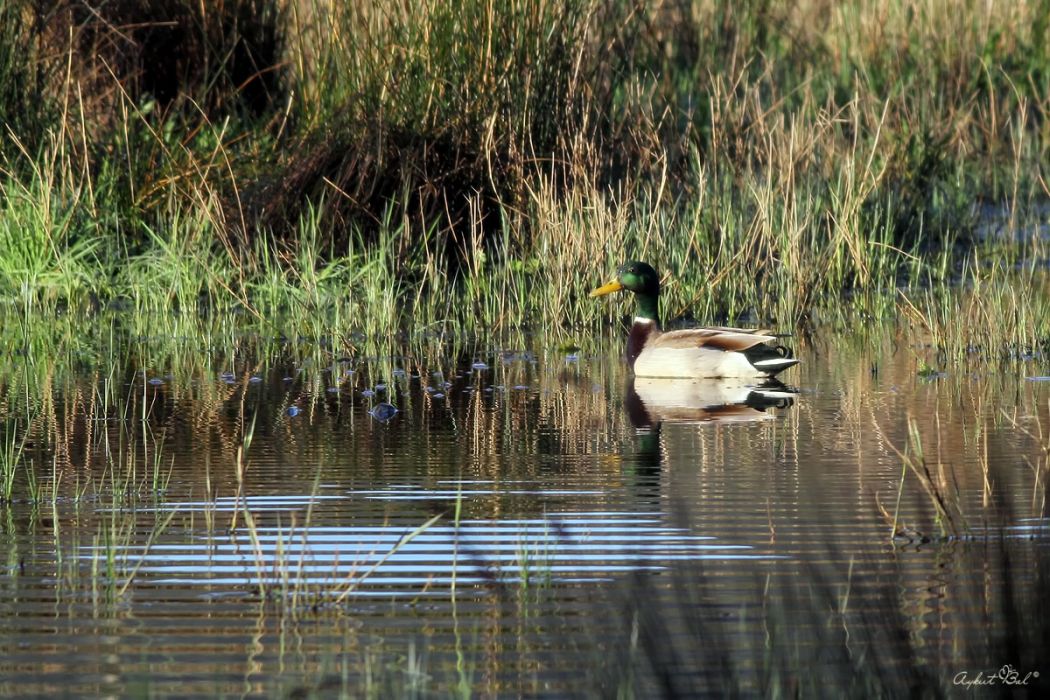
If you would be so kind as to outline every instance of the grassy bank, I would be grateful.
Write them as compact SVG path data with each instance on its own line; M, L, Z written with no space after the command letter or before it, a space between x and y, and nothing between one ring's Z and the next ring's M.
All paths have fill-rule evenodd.
M604 0L420 3L238 0L210 9L196 2L42 3L14 0L3 5L0 35L0 292L28 313L56 308L88 309L115 301L143 310L237 307L267 324L280 315L324 317L334 329L387 332L400 326L444 321L464 328L593 323L619 310L587 301L585 293L625 257L645 257L670 274L667 310L706 321L743 319L789 327L835 316L844 308L881 318L907 309L892 291L966 280L1007 284L1017 262L1043 259L1050 127L1050 55L1045 43L1049 0L994 4L893 0L842 7L832 2L680 2L652 5ZM1031 348L1050 338L1045 321L1009 342ZM1005 220L1000 231L988 233L992 216Z

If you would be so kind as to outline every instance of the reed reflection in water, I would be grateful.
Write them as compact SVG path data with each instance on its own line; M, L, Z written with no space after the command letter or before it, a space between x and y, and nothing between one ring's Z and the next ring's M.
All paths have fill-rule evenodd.
M834 362L805 362L787 385L633 382L615 355L572 358L536 349L422 362L400 354L364 361L313 365L282 350L200 373L173 367L158 384L131 359L120 391L106 390L96 374L61 378L30 450L42 493L55 493L54 503L18 501L3 510L7 576L0 598L0 669L4 694L272 694L329 691L511 694L894 693L920 689L951 693L957 672L1004 664L1035 671L1045 655L1046 518L1048 383L1027 381L1036 371L923 378L915 355L894 338L827 353L832 338L798 351ZM967 534L943 538L928 487L953 498ZM916 459L920 445L930 484L903 466L901 453ZM398 411L378 421L372 410L382 400ZM892 539L890 517L915 537Z

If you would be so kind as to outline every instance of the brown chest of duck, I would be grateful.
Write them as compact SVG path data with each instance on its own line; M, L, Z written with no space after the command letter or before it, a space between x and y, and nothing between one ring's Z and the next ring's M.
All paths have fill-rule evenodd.
M659 312L660 281L656 270L646 262L630 261L618 267L615 279L591 292L592 298L626 290L634 293L636 304L635 314L627 339L626 356L636 377L693 378L770 378L799 362L790 350L776 343L777 339L767 331L725 327L705 327L664 332L661 328Z

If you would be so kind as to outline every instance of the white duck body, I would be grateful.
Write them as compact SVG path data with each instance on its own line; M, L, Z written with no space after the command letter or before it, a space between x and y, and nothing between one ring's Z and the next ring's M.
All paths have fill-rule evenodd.
M798 359L767 344L776 341L776 337L760 331L734 328L702 328L661 332L653 320L637 316L632 326L628 340L627 356L636 377L671 378L767 378L798 363Z

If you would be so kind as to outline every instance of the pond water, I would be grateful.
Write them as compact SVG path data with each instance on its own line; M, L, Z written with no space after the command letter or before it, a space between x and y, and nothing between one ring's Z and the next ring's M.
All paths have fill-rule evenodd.
M981 364L940 374L919 371L931 351L918 339L890 328L862 338L839 336L791 339L803 362L773 388L709 382L632 382L619 357L621 339L614 334L573 355L536 339L473 346L435 360L405 352L369 357L300 351L307 344L240 341L223 350L165 351L172 338L133 338L114 364L112 348L64 361L73 369L62 374L25 368L45 361L19 352L0 384L14 496L0 507L4 567L0 579L0 694L12 696L550 696L901 693L927 688L951 694L1019 686L1036 694L1047 668L1047 495L1050 386L1046 359Z

